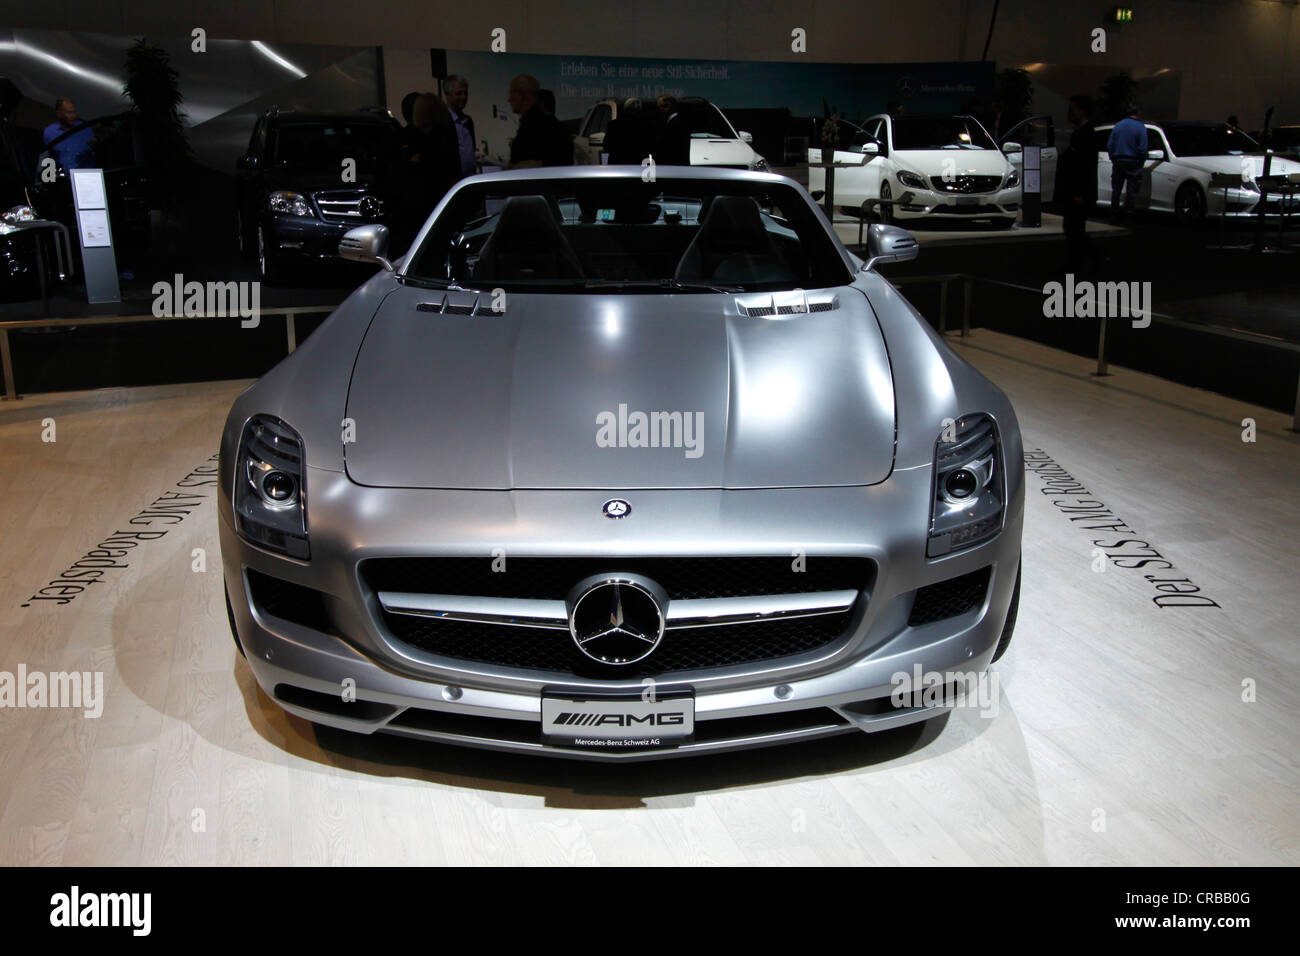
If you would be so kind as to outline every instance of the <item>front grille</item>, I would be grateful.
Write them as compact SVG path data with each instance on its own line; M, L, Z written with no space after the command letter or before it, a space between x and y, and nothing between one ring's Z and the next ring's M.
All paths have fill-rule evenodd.
M672 600L758 596L841 590L870 591L876 568L870 559L814 556L804 558L803 571L794 571L792 557L507 558L504 572L493 571L493 558L380 558L361 563L362 580L372 590L564 601L574 586L586 577L622 572L642 575L658 583ZM384 624L394 637L427 653L458 660L603 678L626 677L750 664L797 655L822 648L846 636L855 612L851 609L839 613L799 618L774 619L722 626L670 629L653 655L636 665L602 666L579 653L567 631L446 620L380 611Z
M968 215L1004 215L1003 210L992 204L963 205L945 204L938 204L933 208L934 213Z
M990 577L991 568L987 567L971 573L920 588L916 594L908 625L915 627L958 616L982 606Z
M382 211L382 203L375 197L369 195L365 190L355 189L318 192L312 196L323 219L334 222L366 222L379 218Z
M563 673L595 678L636 678L678 671L701 670L775 660L822 648L840 638L849 626L853 611L811 617L781 619L724 626L667 630L658 648L647 659L631 665L613 666L600 664L580 654L567 631L443 620L382 612L385 624L396 638L429 654L463 661Z
M989 192L995 190L1001 185L1002 177L997 175L961 175L946 179L941 176L930 177L934 190L941 192L970 194L974 193Z
M861 558L806 556L802 571L793 570L794 560L789 556L727 557L641 557L555 558L521 557L504 559L504 571L493 571L495 559L487 555L479 557L372 558L361 563L361 575L371 590L562 600L578 582L591 575L624 572L643 575L657 582L672 599L735 597L869 588L874 576L874 562Z
M313 589L272 577L250 569L246 573L252 603L261 612L319 631L329 631L331 626L323 594Z

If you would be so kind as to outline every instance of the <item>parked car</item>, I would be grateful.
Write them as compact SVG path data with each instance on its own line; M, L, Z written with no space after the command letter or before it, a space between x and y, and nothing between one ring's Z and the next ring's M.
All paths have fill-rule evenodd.
M283 111L273 108L256 122L246 154L237 160L238 175L237 226L241 251L256 262L261 279L275 282L286 263L301 263L336 258L339 240L350 228L363 223L386 221L385 170L399 127L385 110L332 113ZM353 178L345 178L345 160L354 160Z
M398 268L387 257L385 226L361 226L344 236L343 254L382 266L295 352L235 400L220 440L219 525L229 614L235 639L260 687L285 710L324 725L530 753L622 760L710 752L894 727L944 714L940 693L919 701L899 689L917 670L944 683L978 675L1008 649L1018 606L1024 490L1021 435L1007 396L952 351L876 269L917 254L916 238L895 226L871 225L866 262L848 253L799 183L776 174L674 167L647 183L636 167L530 169L472 177L455 185Z
M878 199L890 204L878 206L879 217L885 222L924 219L980 219L1008 228L1015 223L1020 205L1020 175L974 116L923 113L896 117L881 113L859 124L841 122L833 162L849 165L835 170L833 204L850 215L860 214L865 201ZM825 169L821 166L823 151L819 145L809 149L809 191L825 191Z
M1224 123L1182 121L1167 123L1146 123L1149 156L1144 164L1140 189L1135 202L1137 208L1173 213L1181 224L1194 225L1209 216L1245 217L1254 213L1261 198L1260 187L1253 181L1262 174L1264 157L1260 145L1246 133ZM1099 205L1110 206L1112 197L1111 180L1112 165L1105 147L1114 124L1097 127ZM1291 211L1300 210L1300 197L1271 193L1264 198L1264 213L1277 214L1285 201ZM1300 173L1300 163L1281 156L1272 157L1270 174L1285 175ZM1214 174L1244 178L1240 185L1223 187L1212 184Z
M677 115L690 137L690 165L721 167L765 171L769 169L768 162L752 148L752 138L748 132L736 130L721 110L704 98L683 96L678 102ZM610 123L618 119L621 105L617 100L607 99L599 102L588 111L581 124L575 142L575 151L586 155L589 164L600 164L602 149ZM649 108L653 108L653 101L647 101Z

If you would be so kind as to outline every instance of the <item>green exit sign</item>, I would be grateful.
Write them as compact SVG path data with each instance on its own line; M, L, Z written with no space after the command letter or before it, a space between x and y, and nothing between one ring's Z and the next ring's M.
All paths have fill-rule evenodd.
M1110 10L1110 18L1113 23L1121 24L1133 21L1133 8L1115 7Z

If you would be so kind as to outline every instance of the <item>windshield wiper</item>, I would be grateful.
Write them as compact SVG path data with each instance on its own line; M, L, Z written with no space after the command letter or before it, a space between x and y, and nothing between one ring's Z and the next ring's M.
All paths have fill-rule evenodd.
M588 289L605 288L655 288L677 290L711 291L716 293L733 294L745 291L743 287L719 285L711 282L668 278L643 280L595 279L586 280L583 287Z

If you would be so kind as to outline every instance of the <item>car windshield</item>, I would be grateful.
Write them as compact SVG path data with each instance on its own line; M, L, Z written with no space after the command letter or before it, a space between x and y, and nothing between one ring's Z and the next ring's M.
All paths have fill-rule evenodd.
M1184 157L1236 155L1259 151L1260 145L1246 133L1225 124L1202 126L1168 126L1163 129L1175 156Z
M337 169L344 158L354 159L360 169L373 169L383 156L391 129L388 124L340 119L336 120L323 119L310 121L281 122L276 135L273 160L287 165Z
M918 115L898 117L892 121L893 149L910 150L949 149L996 149L995 144L976 120L963 116Z
M402 278L410 281L535 291L597 291L615 288L636 292L742 291L824 287L847 284L853 278L839 248L806 198L795 186L782 183L661 178L647 183L638 176L597 176L576 178L468 182L455 193L409 259Z
M724 115L714 105L706 103L702 104L689 103L679 105L677 114L678 120L683 122L692 137L701 137L736 138L736 133Z

